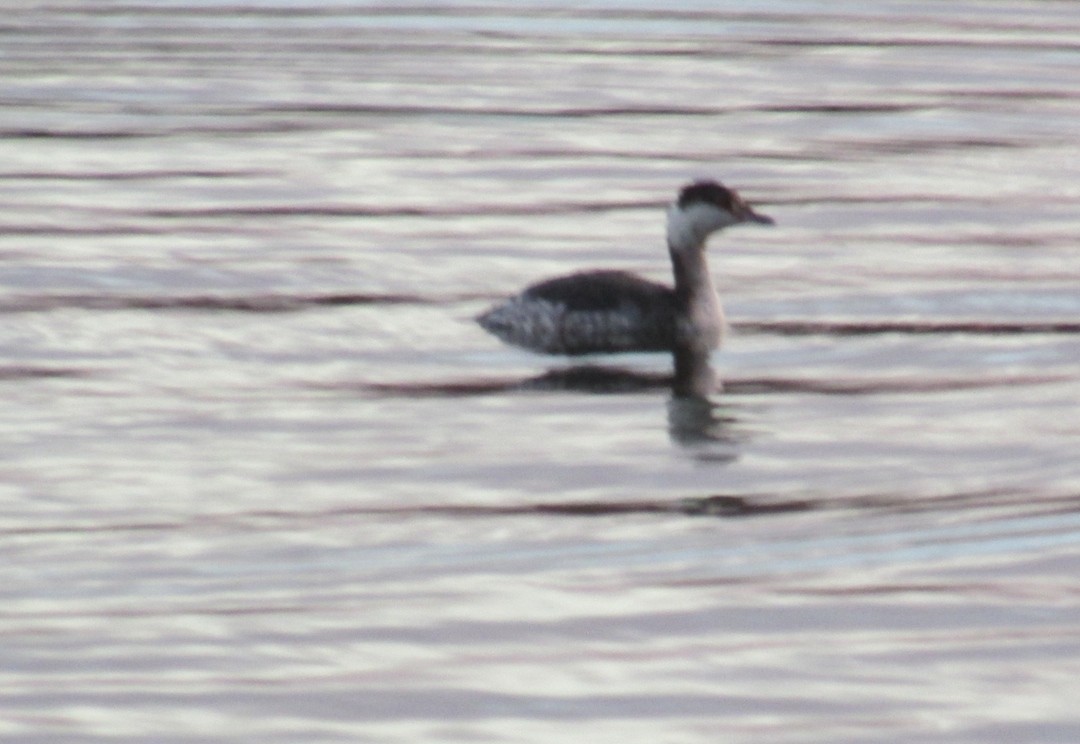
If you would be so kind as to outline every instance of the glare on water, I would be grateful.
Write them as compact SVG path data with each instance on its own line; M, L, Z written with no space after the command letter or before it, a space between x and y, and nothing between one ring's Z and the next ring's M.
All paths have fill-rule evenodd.
M0 626L5 644L0 735L14 741L525 741L668 742L1073 741L1080 735L1078 637L1080 314L1077 120L1080 13L1071 3L638 3L378 3L204 2L30 5L9 11L0 51L0 380L5 396L0 431ZM472 321L484 307L540 278L602 266L668 281L663 212L678 187L694 177L721 178L777 219L774 230L732 229L712 241L711 260L732 329L724 348L693 373L718 377L723 389L706 396L662 353L559 360L504 347Z

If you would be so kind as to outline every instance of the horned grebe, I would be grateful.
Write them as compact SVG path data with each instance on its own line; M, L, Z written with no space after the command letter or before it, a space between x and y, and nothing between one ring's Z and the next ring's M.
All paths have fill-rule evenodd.
M618 270L591 271L555 278L532 285L519 294L487 310L476 319L484 329L506 342L542 353L573 355L592 353L686 349L706 352L719 346L723 332L723 311L706 261L705 244L712 233L726 227L745 222L773 225L773 219L754 211L735 191L713 181L698 181L683 188L667 213L667 242L674 273L673 288Z

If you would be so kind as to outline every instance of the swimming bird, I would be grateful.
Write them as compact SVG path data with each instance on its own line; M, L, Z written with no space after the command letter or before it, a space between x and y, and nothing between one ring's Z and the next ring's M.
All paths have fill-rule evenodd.
M666 286L620 270L588 271L541 281L479 315L476 320L486 330L505 342L541 353L571 355L620 352L674 350L707 352L719 347L725 326L721 304L707 262L705 248L709 236L720 229L742 223L774 224L773 219L754 210L733 190L713 180L696 181L684 187L667 211L667 244L673 267L674 286Z

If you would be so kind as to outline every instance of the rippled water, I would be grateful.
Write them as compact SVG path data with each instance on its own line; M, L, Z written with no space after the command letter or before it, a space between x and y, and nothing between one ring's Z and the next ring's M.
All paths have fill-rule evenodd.
M0 638L0 738L18 742L117 741L1065 742L1080 739L1080 464L1080 146L1080 6L1067 2L506 3L114 2L19 4L0 30L0 386L5 394L0 429ZM540 277L604 265L667 279L662 210L681 183L698 176L720 177L778 220L774 230L735 229L713 241L713 265L734 331L711 363L725 388L708 399L673 395L672 360L658 353L562 362L503 347L470 320L488 304Z

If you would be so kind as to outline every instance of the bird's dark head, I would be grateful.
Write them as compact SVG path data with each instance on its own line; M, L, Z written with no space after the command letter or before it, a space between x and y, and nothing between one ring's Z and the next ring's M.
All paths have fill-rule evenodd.
M690 250L702 246L710 234L726 227L747 222L768 225L774 224L773 219L756 211L733 190L715 181L703 180L689 184L682 189L668 212L668 246L675 251Z
M697 206L719 210L729 216L724 226L746 222L771 225L775 222L771 217L758 213L733 190L715 181L703 180L689 184L680 191L676 204L679 210L687 211Z

